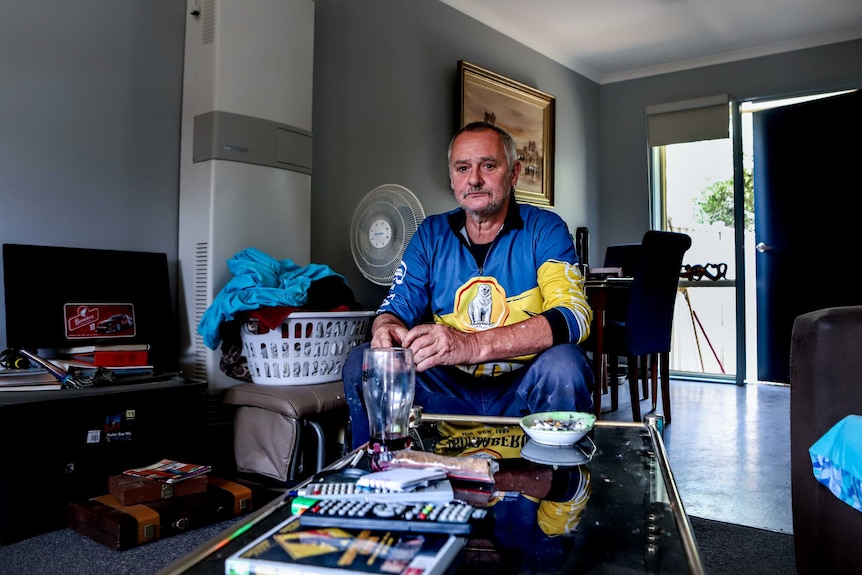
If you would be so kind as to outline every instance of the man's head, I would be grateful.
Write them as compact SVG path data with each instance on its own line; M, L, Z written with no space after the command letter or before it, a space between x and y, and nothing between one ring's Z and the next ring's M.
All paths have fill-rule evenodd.
M517 182L521 166L517 159L515 142L506 131L496 126L482 122L475 122L465 126L455 134L449 145L448 162L451 185L457 201L466 210L473 215L488 216L495 214L504 209Z

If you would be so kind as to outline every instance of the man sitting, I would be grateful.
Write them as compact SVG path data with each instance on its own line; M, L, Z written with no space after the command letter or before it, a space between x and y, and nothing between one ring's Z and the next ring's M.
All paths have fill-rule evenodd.
M587 338L592 317L572 238L565 222L551 211L515 202L514 191L521 169L512 137L497 126L477 121L462 128L450 141L448 162L450 182L460 209L426 218L410 241L389 292L373 321L371 342L353 350L341 371L352 422L354 448L368 440L368 424L362 392L362 354L367 347L403 347L412 349L417 372L414 404L431 413L514 416L543 411L568 410L591 411L593 376L588 357L578 344Z

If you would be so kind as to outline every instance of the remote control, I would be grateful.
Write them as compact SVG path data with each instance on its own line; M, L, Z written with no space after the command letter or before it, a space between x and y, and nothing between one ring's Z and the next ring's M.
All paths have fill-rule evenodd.
M424 487L418 487L412 490L395 490L378 487L369 487L360 485L355 482L330 482L312 483L297 491L296 495L318 499L329 499L409 503L440 502L448 502L454 499L454 492L448 480L441 480Z
M486 518L487 510L458 501L439 504L429 503L406 504L402 503L328 499L320 501L303 512L300 516L300 524L305 526L330 527L339 527L357 529L380 529L419 532L437 532L457 534L467 534L471 532L474 525Z

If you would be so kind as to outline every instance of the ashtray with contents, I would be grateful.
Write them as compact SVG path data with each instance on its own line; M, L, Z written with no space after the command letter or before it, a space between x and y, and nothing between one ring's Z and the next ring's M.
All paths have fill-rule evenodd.
M591 430L596 419L595 415L585 412L563 411L543 412L527 415L520 420L520 426L531 440L539 444L557 446L571 446L579 441Z

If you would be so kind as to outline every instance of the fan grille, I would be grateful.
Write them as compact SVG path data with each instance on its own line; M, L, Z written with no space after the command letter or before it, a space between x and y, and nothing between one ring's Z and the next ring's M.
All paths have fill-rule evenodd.
M424 211L416 196L405 187L394 184L387 184L374 189L364 197L355 211L351 227L351 250L356 264L366 278L379 285L389 285L400 262L407 245L425 216ZM371 238L372 227L390 232L388 240L372 243Z

